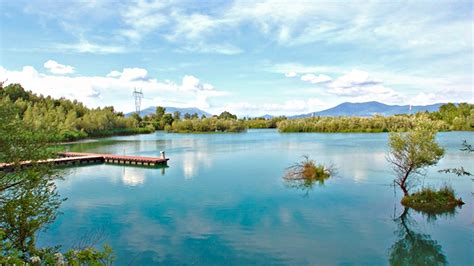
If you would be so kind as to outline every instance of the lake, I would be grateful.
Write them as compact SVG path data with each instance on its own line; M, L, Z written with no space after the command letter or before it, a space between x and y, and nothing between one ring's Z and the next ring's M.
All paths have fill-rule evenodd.
M407 254L418 260L428 259L454 265L473 265L473 209L472 182L470 178L438 173L441 168L464 166L468 170L473 171L474 156L459 150L463 139L474 143L473 132L451 132L438 134L438 141L446 150L446 155L437 166L432 167L419 183L437 187L449 182L466 204L454 214L435 217L428 217L412 211L400 219L404 209L400 204L401 191L393 187L393 172L386 158L388 134L325 134L319 133L281 134L274 130L250 130L239 134L168 134L161 132L152 134L109 138L66 145L69 151L92 152L150 156L159 156L162 149L170 159L167 168L149 168L102 164L69 168L63 180L57 182L59 193L67 199L60 208L61 214L38 238L39 246L63 245L65 249L76 245L82 241L99 241L97 245L108 243L116 253L116 265L180 264L231 265L264 264L273 265L384 265L409 259ZM338 173L321 185L305 188L291 186L282 179L287 167L302 159L305 154L318 162L334 166Z

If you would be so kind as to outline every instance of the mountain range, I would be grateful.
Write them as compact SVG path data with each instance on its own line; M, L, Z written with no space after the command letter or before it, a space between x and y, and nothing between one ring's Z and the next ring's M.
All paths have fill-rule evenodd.
M431 112L438 111L440 106L444 103L439 103L430 105L420 106L412 106L410 111L410 105L389 105L374 101L370 102L356 103L345 102L331 108L322 111L292 116L289 118L301 118L315 116L354 116L367 117L375 115L379 115L388 116L398 114L405 114L421 112L427 111Z
M410 109L410 105L389 105L374 101L369 102L356 103L344 102L334 107L321 111L291 116L287 117L291 119L318 116L354 116L367 117L375 115L379 115L388 116L398 114L406 114L426 111L431 112L438 111L440 106L444 103L439 103L428 105L411 106L411 111ZM207 118L213 115L195 107L186 108L166 107L166 113L174 113L175 111L179 111L183 117L185 113L193 114L197 113L200 118L204 114ZM156 107L152 106L141 110L140 115L141 117L155 113ZM272 115L267 114L261 117L268 119L272 118ZM125 116L129 116L133 113L129 113Z
M181 113L181 117L182 117L187 113L192 114L196 113L200 116L205 115L206 117L210 117L213 115L198 108L193 107L187 108L169 107L165 107L167 113L173 114L174 112L178 111ZM153 114L156 112L156 106L150 106L140 111L140 116L142 117ZM131 112L124 115L127 117L134 113L135 112Z

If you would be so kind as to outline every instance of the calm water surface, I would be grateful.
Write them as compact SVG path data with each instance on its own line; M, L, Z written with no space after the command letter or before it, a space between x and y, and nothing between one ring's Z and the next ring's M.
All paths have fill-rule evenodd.
M62 215L39 236L40 245L63 245L64 249L76 245L82 239L100 237L103 243L109 243L117 254L117 265L181 264L219 264L242 265L248 264L297 265L385 265L407 256L400 247L411 247L410 256L421 258L433 257L453 265L473 265L473 201L471 180L438 173L438 169L463 165L473 172L474 157L458 150L463 139L474 142L474 134L467 132L440 133L438 139L447 152L440 163L429 171L427 177L419 181L426 185L439 186L448 180L466 203L456 214L434 218L411 212L402 220L396 219L404 211L399 202L402 194L391 186L393 174L385 159L387 148L387 134L280 134L274 130L252 130L241 134L167 134L159 132L155 134L109 138L69 145L68 150L134 155L157 156L162 149L170 159L167 169L154 169L102 164L71 168L63 180L58 182L60 195L69 198L61 207ZM337 176L320 185L304 190L290 187L281 180L286 168L301 159L301 155L307 155L321 163L332 164L337 168Z

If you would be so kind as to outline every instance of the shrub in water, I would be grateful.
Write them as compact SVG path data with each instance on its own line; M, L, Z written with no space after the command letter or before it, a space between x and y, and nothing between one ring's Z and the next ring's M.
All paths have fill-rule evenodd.
M445 186L438 190L430 188L425 188L408 196L403 197L401 202L404 206L409 207L416 210L421 212L428 213L436 214L451 211L457 207L463 205L464 203L461 199L456 198L455 192L450 186Z

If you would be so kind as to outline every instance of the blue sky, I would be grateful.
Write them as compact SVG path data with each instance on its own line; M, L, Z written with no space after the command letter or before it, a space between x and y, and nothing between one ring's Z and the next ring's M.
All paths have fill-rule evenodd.
M289 115L321 110L345 102L379 101L389 104L428 104L440 102L474 102L473 89L473 1L271 1L111 1L107 0L75 1L14 1L0 0L0 79L22 83L25 88L41 94L77 99L92 107L110 105L121 111L131 111L135 108L132 93L134 87L144 89L143 107L154 105L185 107L195 106L215 114L227 110L242 115L284 114Z

